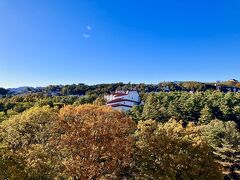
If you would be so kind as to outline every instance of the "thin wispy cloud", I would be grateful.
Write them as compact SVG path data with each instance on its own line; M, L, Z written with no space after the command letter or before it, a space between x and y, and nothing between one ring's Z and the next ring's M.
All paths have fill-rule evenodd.
M83 34L82 36L87 39L90 38L90 34Z
M93 28L90 26L85 27L88 29L86 30L91 30Z
M88 25L84 28L86 28L84 33L81 35L86 39L90 38L91 34L92 26Z

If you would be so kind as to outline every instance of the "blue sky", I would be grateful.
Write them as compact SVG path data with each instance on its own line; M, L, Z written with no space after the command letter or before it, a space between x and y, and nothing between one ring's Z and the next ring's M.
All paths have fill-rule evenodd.
M240 0L140 0L36 0L0 0L0 86L7 87L28 86L42 86L52 84L61 84L84 83L91 84L115 82L132 82L157 83L161 81L189 80L206 81L226 80L232 78L240 79Z

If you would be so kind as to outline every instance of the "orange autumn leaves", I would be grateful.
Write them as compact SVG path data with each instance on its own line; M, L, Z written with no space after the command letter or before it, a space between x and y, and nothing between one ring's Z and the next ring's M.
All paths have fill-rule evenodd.
M115 176L120 176L124 169L128 169L131 162L133 140L133 138L129 135L134 132L136 125L124 114L118 111L115 111L109 108L91 105L87 105L78 107L68 106L61 110L59 114L59 118L55 128L62 133L54 140L60 143L57 144L57 149L60 150L62 156L66 158L63 163L66 169L66 173L72 176L79 177L82 179L98 179L102 177Z
M180 122L172 121L163 124L151 120L137 123L138 125L125 114L119 111L115 111L108 107L93 105L83 105L78 107L70 106L66 106L59 111L45 106L41 108L37 107L32 108L24 113L13 117L3 122L0 126L0 178L16 179L121 179L125 178L130 179L142 179L146 178L155 179L198 178L199 176L203 179L222 177L218 167L210 155L208 146L201 138L198 128L190 124L187 128L183 128Z
M1 124L1 143L4 147L4 151L1 155L2 166L0 175L5 178L12 178L20 176L24 179L33 178L61 178L66 179L70 177L80 179L97 179L111 177L119 177L129 170L132 161L133 145L133 137L129 136L135 131L136 124L132 121L123 113L106 107L93 105L78 106L80 107L68 106L64 107L58 112L48 107L39 108L35 107L25 112L21 115L16 116L9 120ZM11 163L16 168L4 167ZM10 172L14 169L20 168L20 171ZM22 172L26 173L23 176Z

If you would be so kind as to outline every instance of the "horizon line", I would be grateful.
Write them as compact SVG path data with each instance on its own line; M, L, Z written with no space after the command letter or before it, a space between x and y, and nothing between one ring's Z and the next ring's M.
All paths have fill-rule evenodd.
M129 81L129 82L124 81L114 82L110 82L88 83L81 82L75 83L68 83L60 84L62 83L56 84L58 83L41 85L34 86L36 85L31 85L13 86L1 86L0 84L0 88L8 89L24 87L28 87L37 88L41 87L56 86L61 86L74 85L83 84L89 86L91 86L103 84L116 84L120 83L127 84L144 84L148 85L153 84L151 85L156 85L160 83L173 83L180 82L178 83L185 82L190 82L207 83L225 82L232 80L237 80L233 78L232 79L226 80L207 81L187 80L183 80L167 81L162 81L149 83L143 82L133 82Z

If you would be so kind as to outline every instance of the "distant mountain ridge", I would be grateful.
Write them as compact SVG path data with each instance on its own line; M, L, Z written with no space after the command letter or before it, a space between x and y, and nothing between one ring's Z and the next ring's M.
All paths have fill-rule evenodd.
M33 90L35 88L28 86L22 86L24 87L10 88L6 89L8 90L12 93L21 93Z
M22 86L24 87L10 88L6 89L10 92L7 93L12 94L20 94L32 92L40 92L45 88L43 87L36 87L36 88L29 86Z

